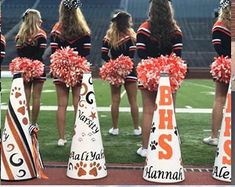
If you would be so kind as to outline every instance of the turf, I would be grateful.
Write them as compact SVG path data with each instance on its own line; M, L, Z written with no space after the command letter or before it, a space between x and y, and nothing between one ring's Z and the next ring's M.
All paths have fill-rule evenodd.
M215 151L216 147L208 146L202 143L202 139L210 134L208 131L202 131L205 129L210 129L211 114L185 114L181 113L176 115L176 118L182 142L181 147L182 155L184 163L188 165L212 165L214 161ZM99 112L99 116L106 159L106 162L111 163L137 163L142 162L145 160L136 155L136 151L141 143L141 137L136 137L132 135L133 128L130 113L120 113L119 120L120 136L112 136L108 134L108 130L111 126L111 117L110 112ZM66 135L69 143L64 147L57 147L57 139L58 139L55 116L55 111L47 112L41 110L39 120L40 128L39 139L41 152L45 161L61 161L68 162L70 146L73 130L73 112L67 112L67 118ZM194 108L212 108L213 97L210 93L214 91L214 85L212 80L185 80L177 94L177 108L183 108L187 106ZM100 80L94 80L94 87L96 95L97 106L104 106L108 107L110 104L110 89L108 84ZM41 102L45 106L52 105L56 106L56 93L52 91L55 90L52 80L49 79L44 86L44 90L50 90L46 92L43 92ZM8 103L9 93L11 85L11 80L3 78L2 81L3 94L2 92L2 103ZM127 107L128 103L126 95L122 98L121 105L123 107ZM3 124L5 116L5 111L2 111L2 116L1 120ZM140 93L138 93L138 101L140 107L141 105L141 100Z
M214 84L212 80L185 80L177 93L177 99L176 108L183 108L186 106L190 106L194 108L211 108L213 100L213 96L209 93L214 91ZM96 79L94 82L94 90L95 90L97 106L109 106L111 100L110 93L110 89L108 84L102 80ZM41 105L48 106L56 106L57 102L56 97L55 87L51 79L48 79L44 85L43 90L48 92L42 92ZM5 103L8 101L9 96L9 92L11 85L11 79L2 78L2 102ZM129 107L128 100L126 94L125 94L121 102L120 107ZM139 106L143 105L142 104L141 95L138 91L138 98L137 98ZM69 104L71 105L71 99ZM122 91L124 90L122 87Z

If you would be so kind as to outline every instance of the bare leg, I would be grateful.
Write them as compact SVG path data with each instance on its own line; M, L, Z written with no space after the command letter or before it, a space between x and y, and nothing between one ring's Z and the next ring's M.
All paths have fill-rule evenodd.
M59 138L61 139L65 139L65 135L66 117L66 111L68 103L69 92L69 88L64 84L56 84L57 98L58 107L57 112L57 125L59 134Z
M111 88L112 103L111 108L112 119L113 127L114 129L118 128L118 124L119 108L120 101L121 97L120 99L121 85L120 87L116 87L112 85L111 86L110 84Z
M141 90L143 103L143 109L142 126L142 147L147 150L150 133L151 127L152 127L152 123L154 108L156 96L157 93L155 92L151 92L147 90Z
M126 82L128 83L124 83L126 84L124 85L127 92L128 100L130 105L132 118L133 120L134 129L138 129L139 123L139 113L137 103L137 83L135 82Z
M223 109L225 104L227 92L228 90L228 85L223 83L220 83L216 82L216 90L215 97L212 114L212 132L211 137L213 138L217 138L218 136L218 130L220 129L222 121L223 115Z
M37 122L38 117L40 109L40 102L41 94L44 82L36 81L34 81L33 84L33 92L32 96L33 94L32 110L32 124L36 124Z

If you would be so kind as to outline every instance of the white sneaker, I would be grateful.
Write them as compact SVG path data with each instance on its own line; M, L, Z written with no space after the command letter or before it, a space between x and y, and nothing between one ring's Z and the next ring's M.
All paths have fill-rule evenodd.
M114 135L118 135L119 133L119 129L117 128L118 129L111 128L109 131L110 134Z
M138 127L138 129L134 129L133 134L136 136L138 136L142 134L142 132L141 127Z
M68 142L67 141L66 139L59 139L57 145L60 146L65 146L63 145Z
M137 150L137 154L141 156L142 157L146 157L147 153L147 149L143 149L143 147L141 147Z
M208 137L203 139L203 143L210 145L217 146L218 144L218 138L214 138Z

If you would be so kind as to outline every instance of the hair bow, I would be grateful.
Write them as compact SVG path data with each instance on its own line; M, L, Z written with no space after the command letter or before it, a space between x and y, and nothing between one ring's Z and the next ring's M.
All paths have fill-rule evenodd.
M63 3L66 8L70 10L75 9L76 9L82 6L82 4L80 0L64 0Z
M221 0L220 3L219 9L220 8L222 8L223 9L230 5L231 5L231 1L229 0Z
M22 18L24 22L25 17L28 15L30 9L28 9L23 13Z

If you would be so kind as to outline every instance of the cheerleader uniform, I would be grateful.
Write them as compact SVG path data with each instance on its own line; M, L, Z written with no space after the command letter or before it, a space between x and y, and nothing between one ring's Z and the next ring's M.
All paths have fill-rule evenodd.
M73 40L69 41L63 39L61 35L61 29L59 23L56 23L53 28L51 34L51 39L50 46L51 44L52 53L54 53L57 49L61 49L62 47L66 47L68 46L72 48L76 51L77 51L80 56L85 57L89 55L90 54L91 44L91 39L90 35L86 35L81 37L78 37ZM58 78L54 78L54 81L52 81L56 84L59 84L63 82L62 80Z
M158 57L162 55L170 55L172 52L176 54L176 56L182 57L181 56L181 52L183 47L182 38L182 34L181 30L177 30L171 34L171 40L172 46L168 48L161 48L159 44L159 40L151 35L150 26L149 22L146 21L140 26L137 32L137 42L136 47L137 45L137 50L138 56L142 59L148 59L146 58L151 57L155 58ZM140 89L144 89L143 85L139 84L138 86Z
M34 39L35 43L35 45L32 44L31 41L28 41L22 45L22 44L19 43L19 37L17 34L16 39L16 45L17 53L19 57L24 57L28 58L32 60L38 60L42 62L42 57L46 48L47 44L47 36L44 30L40 29L38 33L39 34L36 34ZM39 77L32 79L35 81L45 81L46 79L46 75L45 70L44 68L44 73Z
M115 50L110 44L110 43L109 39L105 37L103 40L102 51L102 59L107 62L110 60L109 54L110 52L111 58L111 59L115 60L116 59L121 55L128 56L132 59L133 59L136 49L135 43L133 42L133 38L130 37L132 36L125 36L118 42L118 46ZM135 82L137 81L137 77L135 68L133 68L132 72L126 77L125 82Z
M225 58L227 55L230 59L231 57L231 33L229 29L225 27L223 23L219 21L217 21L214 25L212 29L212 43L215 49L215 50L219 56L222 56L222 54Z
M1 34L0 47L1 54L0 58L0 62L2 65L2 62L5 56L5 50L6 44L5 37L2 35Z

